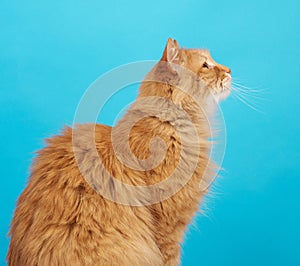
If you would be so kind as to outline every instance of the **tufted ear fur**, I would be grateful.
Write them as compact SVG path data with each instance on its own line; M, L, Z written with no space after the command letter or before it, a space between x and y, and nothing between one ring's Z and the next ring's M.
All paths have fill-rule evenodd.
M179 48L178 44L176 40L171 40L173 39L169 38L166 45L163 55L161 59L161 61L165 61L170 63L174 63L175 64L179 62Z

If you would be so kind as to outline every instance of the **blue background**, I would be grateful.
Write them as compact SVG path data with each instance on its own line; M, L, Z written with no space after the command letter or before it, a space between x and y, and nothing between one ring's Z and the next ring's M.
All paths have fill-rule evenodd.
M300 212L299 208L300 168L300 125L299 121L300 73L300 4L299 0L273 1L252 0L248 1L186 1L99 1L27 1L1 0L0 5L0 117L1 124L0 139L1 150L0 157L1 166L0 264L4 264L8 243L7 232L17 198L25 186L33 152L43 146L43 138L57 133L64 124L71 124L78 101L87 87L100 75L114 67L133 61L149 59L159 59L168 36L176 38L183 47L207 47L216 60L231 67L234 77L241 79L244 85L269 90L261 95L264 99L257 103L263 113L254 111L231 97L222 104L227 127L227 149L223 165L224 169L213 188L213 192L206 200L204 217L199 215L187 235L182 254L183 265L300 265ZM130 94L111 105L112 111L103 118L107 123L112 123L115 114L136 96L134 88Z

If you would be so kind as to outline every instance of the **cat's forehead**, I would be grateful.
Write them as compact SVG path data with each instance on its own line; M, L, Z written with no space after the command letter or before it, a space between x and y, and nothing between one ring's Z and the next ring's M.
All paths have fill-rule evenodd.
M207 49L184 49L184 52L187 56L187 58L193 61L195 60L199 61L208 60L212 60L210 53Z

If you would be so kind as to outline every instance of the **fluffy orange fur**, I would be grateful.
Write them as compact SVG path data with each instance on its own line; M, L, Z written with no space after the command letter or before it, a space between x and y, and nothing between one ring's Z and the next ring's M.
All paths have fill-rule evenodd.
M213 108L214 102L225 98L230 93L230 69L215 62L206 50L180 48L175 40L169 39L161 60L150 72L141 86L138 98L125 115L114 128L105 125L95 124L78 125L73 129L66 127L62 133L47 140L47 146L38 152L33 164L28 185L19 198L10 229L11 239L7 258L9 265L15 266L54 265L167 265L178 265L180 261L180 246L186 229L198 209L199 204L206 191L200 190L200 184L214 175L214 164L209 160L210 144L208 140L211 135L207 115ZM178 174L177 181L181 189L166 199L152 204L125 205L107 199L98 192L101 185L112 195L123 193L107 179L103 179L105 175L97 163L99 159L90 151L95 147L105 169L116 179L131 185L153 185L166 179L174 172L181 158L184 162ZM123 131L135 115L143 112L143 118L134 124L130 131L128 140L131 151L136 158L144 161L154 152L149 148L152 140L158 137L164 141L164 157L160 163L151 169L137 170L123 164L116 156L112 142L112 129L115 133L114 141L121 151L124 140ZM191 132L191 121L197 132L200 149L199 154L194 153ZM179 179L187 173L192 162L196 162L196 167L188 181L181 184ZM194 78L189 79L178 71L176 66L184 67L194 74ZM184 110L192 120L188 122L180 116L180 110ZM185 140L189 149L181 156L182 144ZM91 131L95 136L95 144L89 136ZM82 166L80 171L78 167L78 156ZM78 137L75 143L72 139L75 133ZM184 92L178 87L185 86ZM75 159L74 150L78 155ZM214 101L209 98L214 95Z

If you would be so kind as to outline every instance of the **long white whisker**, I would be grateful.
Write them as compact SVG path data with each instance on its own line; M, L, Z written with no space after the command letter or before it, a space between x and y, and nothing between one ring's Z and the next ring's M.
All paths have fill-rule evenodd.
M240 88L232 87L232 90L240 94L241 95L246 96L244 97L254 98L258 100L265 100L265 98L261 96L245 90L241 90Z
M253 92L258 93L266 92L270 91L268 89L264 89L252 88L248 87L232 81L232 84L241 89L242 90L244 90Z
M258 96L246 94L241 92L237 90L235 90L235 91L237 95L238 96L242 98L248 102L250 103L250 102L252 103L253 102L252 106L254 104L258 104L258 101L260 101L264 99L259 97ZM255 102L252 101L257 101Z
M232 84L241 91L255 93L259 93L259 94L263 92L258 90L252 89L248 89L242 88L235 84Z
M239 100L247 106L252 109L263 114L265 114L264 112L259 109L255 107L251 104L249 103L247 99L243 98L241 95L235 94L234 94L238 100Z

